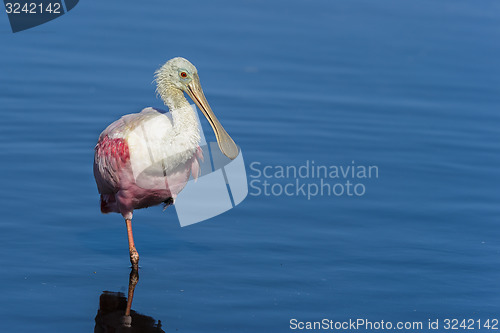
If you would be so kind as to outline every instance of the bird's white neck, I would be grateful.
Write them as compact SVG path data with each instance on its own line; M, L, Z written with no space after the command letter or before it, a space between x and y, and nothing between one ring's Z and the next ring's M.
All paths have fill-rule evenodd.
M163 100L170 110L171 111L189 106L189 103L185 97L183 92L179 89L173 86L169 86L165 87L161 87L164 89L159 89L159 92Z
M198 120L196 116L195 111L185 97L183 92L177 88L173 87L167 87L166 89L160 92L162 98L169 109L172 116L173 124L173 134L172 139L182 146L186 149L196 148L199 144L200 140L200 134L198 126Z

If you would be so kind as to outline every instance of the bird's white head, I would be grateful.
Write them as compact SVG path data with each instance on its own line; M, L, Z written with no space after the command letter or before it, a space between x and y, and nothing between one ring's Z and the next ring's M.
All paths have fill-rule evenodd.
M199 78L196 67L187 60L181 57L177 57L168 61L159 69L155 73L157 85L157 90L164 101L168 104L169 99L174 98L173 94L185 92L201 110L209 122L215 133L218 144L222 152L231 159L237 158L238 152L238 148L232 139L225 130L220 123L213 112L204 95Z
M162 94L168 91L168 89L174 87L182 91L186 91L188 85L197 75L197 71L196 67L184 58L180 57L176 57L168 61L159 69L155 73L156 77L156 81L158 85L158 91L163 98Z

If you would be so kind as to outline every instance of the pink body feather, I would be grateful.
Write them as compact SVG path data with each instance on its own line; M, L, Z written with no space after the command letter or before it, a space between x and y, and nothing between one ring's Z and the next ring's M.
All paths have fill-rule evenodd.
M198 159L203 160L202 149L198 148L186 162L176 166L168 175L156 176L145 176L152 178L145 181L152 183L164 182L163 188L144 188L138 185L134 176L131 164L131 156L126 136L127 126L140 124L143 120L142 113L125 116L111 124L107 129L102 132L95 147L94 164L94 175L100 195L100 205L102 213L118 212L126 219L132 219L133 210L157 205L163 203L170 204L185 186L191 174L196 180L200 172L200 165Z

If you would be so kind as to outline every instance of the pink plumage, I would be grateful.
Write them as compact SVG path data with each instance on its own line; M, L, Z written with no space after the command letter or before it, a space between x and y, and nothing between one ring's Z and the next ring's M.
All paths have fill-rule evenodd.
M110 125L101 135L95 148L94 165L94 174L100 196L101 213L119 212L125 219L132 219L133 210L158 205L162 203L171 204L188 182L191 173L196 180L200 171L198 159L203 159L202 150L198 147L193 155L186 162L179 164L169 174L151 175L146 175L151 179L143 180L139 185L133 173L131 160L125 128L127 124L141 121L141 113L128 115ZM161 182L165 186L150 186L144 187L143 183L157 183ZM125 118L127 122L123 123Z

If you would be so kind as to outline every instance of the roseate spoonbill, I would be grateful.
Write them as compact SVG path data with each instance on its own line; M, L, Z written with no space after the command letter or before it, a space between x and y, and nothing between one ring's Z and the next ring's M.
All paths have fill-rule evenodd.
M138 267L139 256L134 243L131 222L134 210L164 203L168 205L174 203L177 194L183 189L191 173L195 179L199 173L199 165L198 158L203 158L199 145L200 137L197 119L194 110L184 96L183 91L193 100L206 117L215 133L218 144L222 152L232 160L238 155L238 148L214 115L203 93L196 68L186 59L178 57L166 62L156 73L157 91L171 112L162 114L161 110L146 108L139 113L126 115L111 124L101 133L95 149L94 162L94 175L100 195L100 204L102 213L116 212L122 215L126 223L129 244L130 260L134 268ZM144 162L144 157L152 153L162 155L160 172L143 173L139 184L133 172L133 166ZM147 135L147 148L137 143L137 136L131 135L139 126Z

